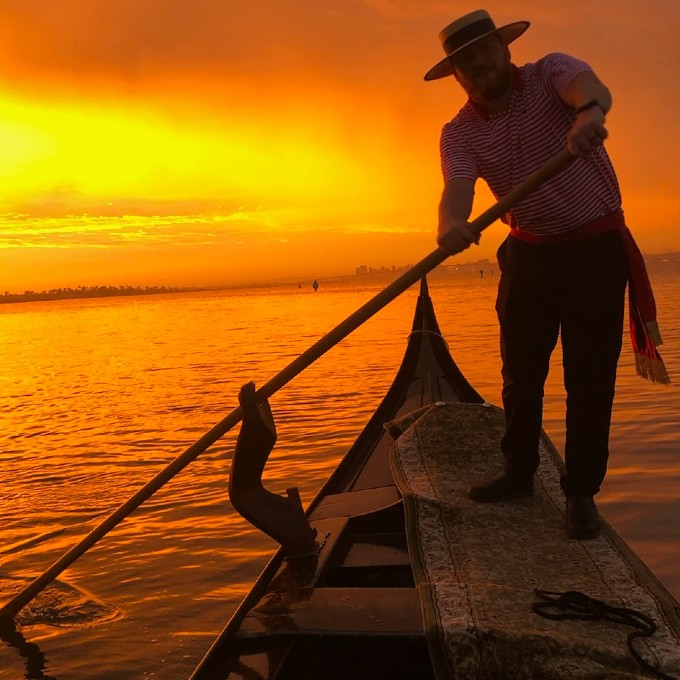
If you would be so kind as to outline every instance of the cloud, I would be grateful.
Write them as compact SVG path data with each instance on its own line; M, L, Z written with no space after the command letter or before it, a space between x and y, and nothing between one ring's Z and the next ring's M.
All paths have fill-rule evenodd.
M305 0L290 3L270 2L233 3L222 0L142 0L62 0L55 2L40 0L23 0L3 3L0 43L5 76L29 72L36 78L49 73L70 77L104 77L126 81L144 80L164 72L206 72L243 77L264 75L274 80L286 71L320 69L324 61L339 63L367 47L366 36L372 32L369 8L351 0L316 2Z
M235 245L246 237L250 240L271 236L266 224L267 215L259 221L257 214L249 215L236 214L229 216L152 216L130 215L113 218L109 216L85 215L27 220L25 215L14 214L0 217L0 250L10 249L79 248L128 248L132 246L166 246L179 247L219 245Z
M259 90L263 99L271 87L323 86L358 91L382 90L396 97L407 82L420 84L422 74L441 53L436 34L444 25L472 7L461 0L307 0L234 2L227 0L0 0L0 80L10 88L33 91L74 91L95 96L112 89L143 98L158 90L196 93L215 98L214 90L222 90L221 106L228 106L229 91ZM644 22L638 0L620 0L615 4L576 0L564 5L528 0L519 9L499 0L490 0L485 4L498 24L521 19L531 20L533 28L516 48L519 56L537 57L541 51L580 51L620 62L623 45L633 45L660 66L662 54L671 49L673 22ZM669 0L650 0L649 5L667 9ZM667 50L655 49L660 44L667 44Z

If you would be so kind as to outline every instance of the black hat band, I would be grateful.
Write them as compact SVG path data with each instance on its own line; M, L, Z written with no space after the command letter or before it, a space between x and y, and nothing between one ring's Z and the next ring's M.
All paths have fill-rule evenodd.
M468 25L457 31L446 39L442 44L444 49L447 54L451 54L474 39L481 37L497 29L492 19L484 18Z

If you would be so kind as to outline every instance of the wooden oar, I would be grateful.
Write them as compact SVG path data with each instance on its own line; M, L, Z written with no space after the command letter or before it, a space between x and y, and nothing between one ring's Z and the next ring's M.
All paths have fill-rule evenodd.
M57 576L185 467L239 422L242 416L239 406L168 465L35 580L0 610L0 619L13 617ZM263 400L270 397L335 345L442 262L449 256L444 250L439 247L395 280L288 365L259 389L256 394ZM479 233L546 181L567 166L574 157L566 148L551 159L541 168L529 176L508 194L470 223L472 230Z

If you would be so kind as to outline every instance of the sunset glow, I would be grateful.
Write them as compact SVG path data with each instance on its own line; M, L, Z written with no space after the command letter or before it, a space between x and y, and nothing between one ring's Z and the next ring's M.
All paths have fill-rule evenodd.
M438 153L439 129L465 101L454 80L424 84L422 74L440 55L438 29L469 7L459 2L389 3L378 0L356 0L319 6L300 0L285 6L261 3L270 20L262 23L257 10L206 1L191 7L146 0L143 9L132 3L89 2L87 11L75 0L61 2L58 12L35 0L4 7L0 32L0 260L6 289L18 290L97 284L207 285L353 273L355 267L414 263L433 249L437 201L441 187ZM487 7L500 23L527 17L533 26L511 49L516 63L534 60L549 51L567 51L590 62L615 95L607 144L619 174L627 217L644 251L680 250L676 119L679 95L667 85L678 77L678 47L664 21L640 31L641 11L633 1L616 4L616 11L587 12L588 21L575 32L568 30L577 13L561 13L538 2L526 2L521 18L498 1ZM488 230L479 246L458 258L492 258L505 229L497 225ZM488 192L480 186L475 214L492 202ZM623 44L649 54L644 63ZM650 127L648 102L658 101ZM658 11L680 12L657 0Z
M361 168L342 148L332 131L337 121L329 121L315 130L305 126L305 116L285 121L281 127L273 128L271 121L250 118L245 121L230 120L228 111L219 121L182 121L120 103L116 108L95 105L87 102L49 105L6 101L4 105L0 142L3 146L3 196L57 192L64 194L70 189L85 198L120 197L150 197L168 200L218 198L231 195L250 200L263 198L263 186L270 189L269 199L303 199L307 196L328 197L320 194L336 193L333 187L344 187L360 181Z

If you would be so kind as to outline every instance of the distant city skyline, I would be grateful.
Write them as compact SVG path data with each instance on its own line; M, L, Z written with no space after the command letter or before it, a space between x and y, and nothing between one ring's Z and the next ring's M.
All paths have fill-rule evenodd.
M0 304L5 303L54 299L74 299L81 298L144 295L194 291L244 289L271 286L292 286L311 285L314 281L325 282L346 280L358 276L366 276L399 274L413 267L415 263L404 265L357 265L352 273L328 276L287 277L283 279L275 279L239 284L208 285L202 286L178 286L164 285L156 286L122 285L67 286L50 289L15 291L6 290L0 296ZM444 263L436 267L433 273L445 274L450 273L473 274L500 273L497 261L486 258L462 262ZM680 273L680 251L669 251L665 253L643 253L646 264L651 273L662 271L676 272Z

